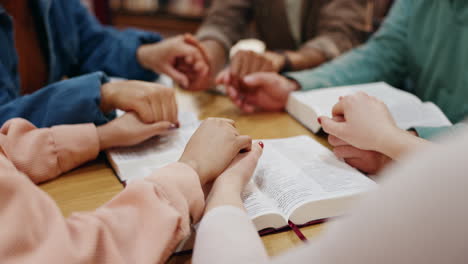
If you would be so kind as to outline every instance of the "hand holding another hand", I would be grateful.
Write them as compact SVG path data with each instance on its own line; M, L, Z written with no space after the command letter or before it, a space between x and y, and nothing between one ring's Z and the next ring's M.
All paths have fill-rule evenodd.
M227 93L230 99L243 111L247 113L252 113L256 111L283 111L286 106L288 99L290 93L299 89L299 85L294 81L286 78L276 73L255 73L245 77L241 80L238 80L231 76L223 75L218 78L218 83L226 85Z
M357 93L349 96L342 97L338 103L334 107L332 113L333 117L343 117L345 121L339 122L327 117L320 117L319 119L325 132L342 140L359 149L381 152L385 149L387 144L394 138L398 138L398 135L407 132L398 128L391 114L385 104L377 99L362 92Z
M226 119L216 118L210 118L205 120L190 139L179 161L187 164L193 168L198 174L203 185L216 179L228 166L241 150L250 151L252 145L252 141L250 137L240 135L234 125L234 121Z
M210 69L209 61L202 47L194 37L188 34L181 36L173 37L155 44L151 44L143 45L138 49L137 54L138 59L143 67L154 71L158 73L163 73L167 75L184 88L190 87L194 81L189 79L189 73L192 73L192 77L202 78L208 76Z
M107 113L113 110L118 109L128 112L136 112L143 122L148 123L153 123L161 121L168 121L174 124L178 124L178 113L174 90L171 88L165 87L161 85L153 83L137 81L123 81L119 82L112 82L104 84L101 88L101 103L100 107L103 113Z

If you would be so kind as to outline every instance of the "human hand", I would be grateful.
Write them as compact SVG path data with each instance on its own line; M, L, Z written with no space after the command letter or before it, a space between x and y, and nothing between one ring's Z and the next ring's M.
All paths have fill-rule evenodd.
M236 207L243 208L243 205L241 195L246 185L252 176L257 166L259 160L263 152L263 143L259 142L258 144L253 144L251 152L239 154L238 155L229 166L215 181L207 199L205 213L217 207L230 205Z
M159 73L163 73L169 76L177 83L183 87L189 87L190 83L188 76L177 68L177 64L183 63L187 65L191 71L196 73L196 75L205 76L210 72L210 67L202 48L194 38L191 35L187 34L186 35L174 37L154 44L143 45L138 49L137 54L138 59L141 65L146 68Z
M250 74L260 72L274 72L278 73L282 69L286 62L285 57L278 53L268 51L264 53L258 53L253 51L239 50L232 58L230 64L230 74L235 77L241 79Z
M104 84L101 88L101 110L105 113L112 111L110 110L119 109L128 112L135 111L144 123L153 123L161 121L168 121L174 124L178 124L177 104L176 103L174 91L172 88L168 88L158 84L138 81L123 81L121 82L113 82Z
M258 144L253 144L251 151L244 153L239 153L234 159L228 167L215 181L214 188L221 188L224 190L229 189L240 194L251 178L257 166L259 160L263 152L264 145L263 142L258 142Z
M349 96L341 97L339 102L333 107L332 116L340 116L344 117L344 122L338 122L326 117L320 117L319 120L325 132L338 138L348 143L357 148L364 150L370 150L385 153L386 145L393 140L398 140L401 134L407 132L398 128L394 120L385 104L377 99L362 92L357 93Z
M131 112L124 115L104 125L97 127L98 136L100 144L100 149L103 150L115 147L122 147L135 145L155 136L164 134L174 129L176 129L177 125L167 121L163 121L150 124L146 124L141 121L136 114Z
M205 47L202 46L200 42L190 35L185 35L185 42L197 48L201 53L203 57L204 61L208 66L208 72L200 72L200 63L192 65L183 58L178 58L176 61L176 69L182 73L188 78L189 84L183 88L187 90L192 91L203 91L209 89L213 84L213 78L212 74L213 68L206 52Z
M286 78L276 73L255 73L245 77L241 82L237 81L231 77L220 80L227 83L227 93L230 98L243 112L252 113L260 110L267 111L283 111L288 101L289 94L294 91L299 89L298 83L292 80Z
M198 173L202 185L212 181L221 174L241 150L250 151L252 143L250 136L240 136L234 125L234 121L228 119L214 118L209 118L203 122L191 138L185 148L184 152L179 161L187 164L193 168Z
M385 155L379 152L373 151L364 150L357 148L342 140L330 134L327 141L333 146L333 151L335 155L339 158L344 160L348 164L353 167L365 173L372 174L376 174L378 173L389 164L392 162L392 159Z

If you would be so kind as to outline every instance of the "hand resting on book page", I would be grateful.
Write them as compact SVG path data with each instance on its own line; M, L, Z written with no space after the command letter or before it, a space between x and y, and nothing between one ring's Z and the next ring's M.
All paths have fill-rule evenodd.
M100 108L103 113L107 113L113 110L118 109L128 112L135 111L144 123L152 123L160 121L169 121L173 123L178 123L178 112L175 96L174 89L170 88L154 83L138 81L117 81L104 84L101 88L101 103Z
M100 149L104 150L115 147L123 147L136 145L148 139L158 135L162 135L169 132L169 131L177 128L177 125L167 121L164 121L148 124L143 123L136 114L132 112L130 112L104 125L97 127L97 131L100 144Z
M234 121L228 119L216 118L209 118L203 122L193 135L187 144L183 153L179 161L187 164L193 168L198 174L202 185L211 182L216 178L226 169L236 156L242 150L250 151L253 142L249 136L240 135L234 125Z
M258 144L253 144L251 152L242 153L238 154L226 170L216 179L207 201L206 212L217 207L228 205L244 208L243 203L240 195L251 178L257 166L259 160L263 152L263 143L259 142Z
M340 98L340 100L333 108L332 113L335 118L340 116L344 118L341 122L325 117L320 117L319 119L325 132L356 148L363 150L374 151L379 152L388 156L393 159L399 159L400 156L418 147L419 145L428 143L426 141L415 136L404 130L398 128L394 120L385 104L377 99L359 91L358 93ZM340 142L335 142L338 146ZM332 137L332 141L336 138Z

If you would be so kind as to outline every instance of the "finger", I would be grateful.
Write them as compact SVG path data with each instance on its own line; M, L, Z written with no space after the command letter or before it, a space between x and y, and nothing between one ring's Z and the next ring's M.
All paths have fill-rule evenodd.
M171 104L171 109L170 113L171 113L170 120L173 124L174 123L178 128L180 125L178 118L178 107L175 95L176 94L172 93Z
M256 107L253 105L246 103L244 103L241 109L243 111L246 113L249 113L250 114L255 112L256 111Z
M197 61L194 65L194 70L201 76L205 76L208 72L208 66L202 61Z
M337 122L344 122L346 121L344 117L345 116L338 115L337 116L333 116L333 117L332 119Z
M330 144L331 145L335 147L341 146L350 145L350 144L346 142L335 136L331 135L328 136L328 141Z
M239 78L241 79L243 78L250 73L250 69L253 56L253 52L248 51L248 52L243 53L242 55L241 64L240 62Z
M345 159L355 158L362 157L365 151L354 147L350 145L347 145L343 146L335 147L333 150L334 153L338 158Z
M238 98L238 91L232 86L228 86L227 89L227 93L229 97L233 100L239 99Z
M319 119L321 123L323 130L327 133L335 136L342 139L346 139L345 135L346 133L346 124L341 122L337 122L327 117L320 117Z
M259 73L255 73L248 75L244 78L243 79L243 83L247 86L245 87L249 89L259 87L267 85L270 81L272 77L272 73L268 73L260 72Z
M264 63L265 60L263 56L255 53L255 55L250 61L250 66L249 70L246 74L246 75L257 72L260 72Z
M145 100L141 100L135 103L134 111L137 113L141 120L145 123L153 123L155 122L153 112L151 105L147 99L145 97Z
M207 54L205 49L197 39L190 34L185 34L184 37L185 42L197 48L201 54L203 58L208 65L209 67L209 59L208 54Z
M229 84L230 80L230 78L229 69L226 69L222 71L217 75L215 82L217 83L215 84L221 84L225 85Z
M189 83L188 77L171 66L167 66L165 69L165 73L173 79L173 80L184 88L188 87Z
M159 135L163 135L168 133L176 129L177 127L174 123L167 121L160 121L162 122L157 122L146 126L146 139Z
M252 139L251 137L246 135L241 135L243 136L238 136L236 139L236 141L238 152L242 151L246 151L247 152L251 150L252 146Z
M184 60L186 64L191 65L194 63L194 57L190 55L189 55L185 57Z
M344 110L343 101L340 101L336 104L335 104L332 110L332 116L344 116Z
M234 76L239 76L241 65L240 51L232 58L231 63L229 68L230 70L230 74Z
M157 93L152 93L150 98L148 98L148 102L151 107L153 115L154 122L164 121L168 121L164 116L164 112L165 108Z
M345 159L345 162L352 167L357 169L365 173L369 173L373 174L377 172L378 170L376 167L371 164L369 164L366 160L358 158L347 158L349 159Z
M221 121L225 122L231 126L235 128L236 127L235 122L234 120L226 118L215 118Z

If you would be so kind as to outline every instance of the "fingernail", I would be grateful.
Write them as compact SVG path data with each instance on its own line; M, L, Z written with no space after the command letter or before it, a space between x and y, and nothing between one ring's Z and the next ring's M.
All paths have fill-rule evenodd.
M169 128L169 130L173 130L178 128L180 127L176 124L171 124Z
M264 147L264 143L261 141L259 142L258 143L263 150Z
M318 123L321 125L322 121L321 123L321 118L317 118Z

